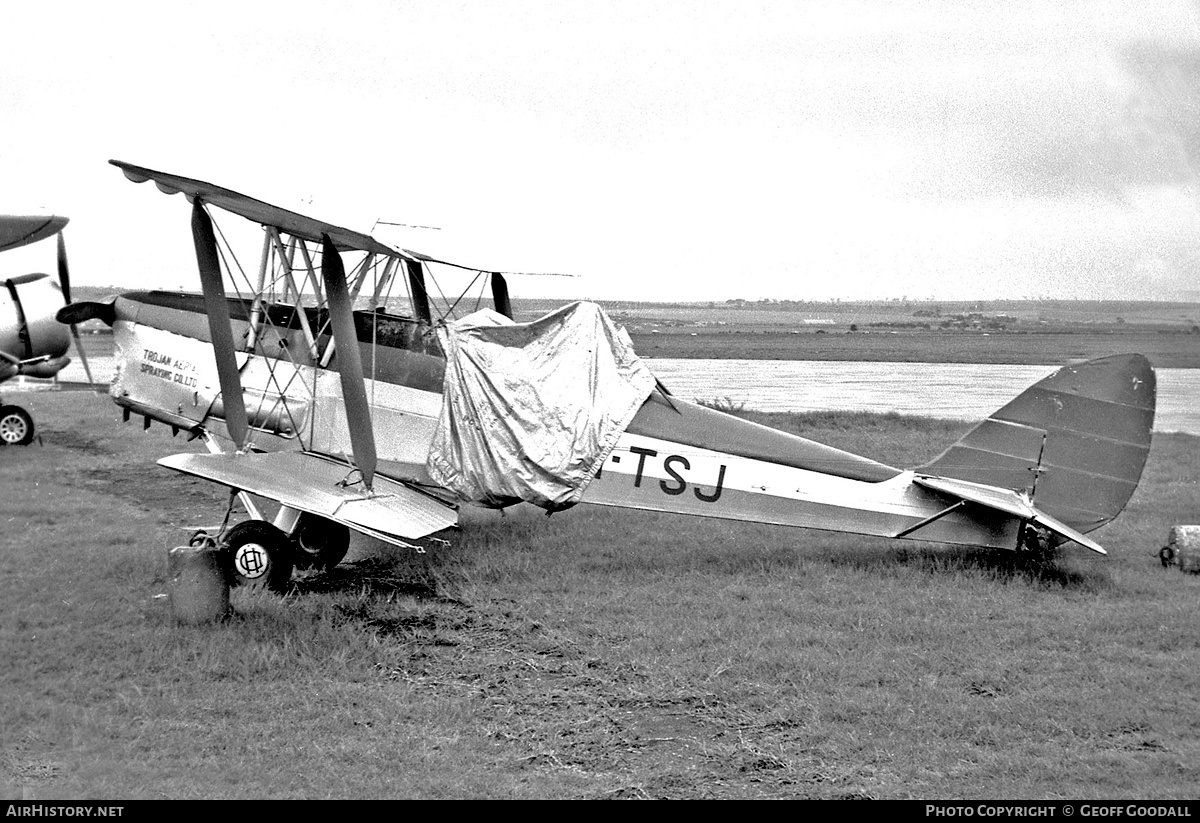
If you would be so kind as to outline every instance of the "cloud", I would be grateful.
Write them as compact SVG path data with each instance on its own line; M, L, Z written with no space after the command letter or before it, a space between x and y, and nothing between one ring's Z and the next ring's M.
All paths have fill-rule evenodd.
M81 282L120 282L153 274L174 284L193 276L185 222L176 203L125 182L104 161L113 157L201 178L364 230L377 219L441 226L464 237L464 256L485 248L516 267L581 272L593 294L792 295L796 288L917 294L959 289L1070 283L1150 259L1172 283L1196 233L1194 178L1200 142L1196 104L1200 34L1194 7L1181 2L908 2L794 3L395 3L358 0L329 15L326 4L213 2L167 15L158 4L123 2L78 8L68 19L30 3L13 11L14 44L0 55L0 118L7 127L0 165L8 199L69 214L73 260ZM1065 274L1042 271L1051 259Z

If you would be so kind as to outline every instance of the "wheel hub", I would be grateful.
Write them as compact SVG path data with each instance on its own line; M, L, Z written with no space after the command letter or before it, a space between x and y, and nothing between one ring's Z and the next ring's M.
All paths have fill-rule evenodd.
M258 579L267 573L269 565L269 555L265 547L258 543L250 542L242 545L235 552L233 560L235 569L237 573L248 579Z
M2 439L7 443L12 444L19 443L25 436L27 432L26 424L20 415L13 414L9 414L0 419L0 439Z

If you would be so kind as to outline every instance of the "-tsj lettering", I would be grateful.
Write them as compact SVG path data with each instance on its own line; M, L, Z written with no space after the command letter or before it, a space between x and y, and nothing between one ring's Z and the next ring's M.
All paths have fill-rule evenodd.
M711 492L702 490L706 487L695 479L684 474L691 471L692 465L686 456L675 454L664 455L662 466L669 479L659 481L658 486L663 493L674 496L684 494L690 487L697 500L707 503L715 503L721 498L727 466L721 463ZM659 456L656 450L633 446L629 448L630 453L638 456L638 464L634 477L634 488L640 488L644 479L647 460ZM614 456L614 462L618 462L619 458Z

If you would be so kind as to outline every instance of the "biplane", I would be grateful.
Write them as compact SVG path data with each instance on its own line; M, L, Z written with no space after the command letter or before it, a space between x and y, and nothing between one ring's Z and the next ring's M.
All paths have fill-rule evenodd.
M1142 355L1119 355L1066 366L1033 385L924 466L903 470L672 396L597 305L577 302L531 322L515 323L505 274L463 266L479 287L478 306L490 283L491 306L453 317L465 299L432 287L448 262L197 180L111 160L127 178L188 199L201 294L131 291L104 303L72 304L57 315L66 324L97 317L114 328L118 368L109 393L123 411L198 437L207 449L164 457L160 465L223 485L242 498L251 517L212 536L235 584L282 588L296 565L327 567L344 558L351 530L403 547L456 526L463 503L503 507L525 501L552 511L583 503L1014 550L1047 551L1069 541L1103 555L1104 550L1089 534L1118 515L1135 489L1148 453L1155 406L1155 373ZM256 268L243 266L213 219L226 212L262 226ZM255 500L279 504L269 520Z
M19 376L50 378L58 374L70 361L67 353L73 337L86 371L87 363L76 326L70 325L70 332L55 320L56 312L70 302L70 280L63 231L70 219L60 216L0 216L0 253L53 237L57 238L57 283L45 273L26 274L0 280L0 384ZM17 405L0 403L0 445L26 445L34 439L34 422L26 410Z

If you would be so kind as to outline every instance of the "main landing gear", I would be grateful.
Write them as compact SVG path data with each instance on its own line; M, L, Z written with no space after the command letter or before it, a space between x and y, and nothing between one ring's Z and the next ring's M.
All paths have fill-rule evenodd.
M32 441L34 436L34 424L30 415L22 407L11 405L0 405L0 445L26 445Z
M262 588L279 592L285 591L294 567L294 550L287 535L273 524L259 520L248 520L233 526L225 536L225 546L221 550L221 559L228 575L231 586L245 586L251 588Z
M218 549L220 561L231 586L286 592L294 569L330 569L345 557L349 546L349 530L345 526L318 516L283 507L273 523L257 519L246 520L220 532L215 538L202 531L194 534L191 541L192 546L212 545Z
M312 568L324 570L336 566L348 553L350 534L346 526L309 513L301 513L294 532L294 542L298 550L296 565L300 568Z

